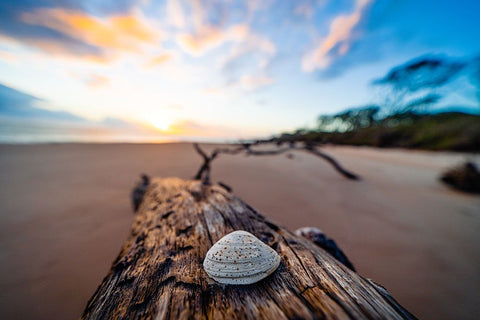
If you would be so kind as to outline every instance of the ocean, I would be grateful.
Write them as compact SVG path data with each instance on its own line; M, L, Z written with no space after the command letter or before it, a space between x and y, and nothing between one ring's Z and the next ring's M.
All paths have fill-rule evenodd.
M144 143L157 143L179 141L176 137L165 136L160 133L148 132L140 130L133 130L130 128L111 128L79 123L56 123L36 121L12 121L8 119L0 119L0 143L5 144L16 144L59 143L75 142L80 143L113 143L117 142Z

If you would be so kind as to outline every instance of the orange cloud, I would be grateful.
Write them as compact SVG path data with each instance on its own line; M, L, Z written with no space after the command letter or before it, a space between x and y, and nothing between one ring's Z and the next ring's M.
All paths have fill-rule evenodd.
M8 52L0 51L0 60L2 60L10 62L14 61L18 58L12 54Z
M85 83L89 86L93 88L97 88L105 86L109 84L110 83L110 79L104 76L96 74L91 74Z
M24 13L21 17L22 21L29 24L46 27L60 32L72 38L96 47L107 50L134 52L141 52L144 45L156 45L161 37L160 32L153 27L142 15L133 15L113 16L105 18L98 18L79 11L72 11L61 9L40 9L30 13Z
M144 65L146 68L150 68L165 64L166 62L171 60L173 57L173 55L169 53L165 53L157 55Z
M311 72L317 69L323 69L329 66L332 60L333 52L332 52L338 45L339 49L336 55L343 55L347 53L350 47L349 42L351 39L353 30L360 20L365 8L372 0L357 0L356 7L353 13L346 15L341 15L335 18L330 25L329 33L319 46L305 55L302 60L302 69L306 71Z
M245 24L240 24L231 27L224 31L224 30L218 27L210 26L203 26L196 34L180 34L177 38L177 42L184 51L193 55L200 55L218 46L227 41L241 41L248 35L249 29Z

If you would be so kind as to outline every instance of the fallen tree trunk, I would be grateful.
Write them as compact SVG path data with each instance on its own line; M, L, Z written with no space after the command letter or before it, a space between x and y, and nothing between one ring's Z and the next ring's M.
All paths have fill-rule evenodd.
M207 186L198 181L187 181L175 178L152 180L139 207L129 237L107 275L87 304L81 319L176 319L181 318L206 319L415 319L412 315L398 304L385 289L360 276L332 258L328 253L305 238L298 236L279 226L218 185ZM277 251L282 259L279 268L270 276L254 284L227 286L221 285L210 279L203 269L202 263L207 251L218 239L235 230L245 230L253 234Z

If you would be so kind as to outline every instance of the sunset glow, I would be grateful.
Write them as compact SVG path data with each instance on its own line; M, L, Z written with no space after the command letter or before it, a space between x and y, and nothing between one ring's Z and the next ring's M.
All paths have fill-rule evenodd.
M152 119L150 120L152 125L157 129L161 131L167 131L169 128L171 124L170 120L167 119L163 117L157 117L159 118Z
M5 97L0 96L0 102L15 93L18 97L10 101L22 101L22 106L31 108L33 121L38 121L38 112L48 115L49 126L70 127L64 120L80 122L85 126L119 129L127 135L149 130L148 135L176 134L188 137L230 139L259 137L314 126L318 115L335 113L346 108L379 103L382 97L372 86L372 81L382 77L393 67L418 56L436 54L469 60L480 53L476 30L480 30L480 21L474 12L480 12L480 4L474 1L440 2L429 0L382 1L370 0L324 1L299 0L295 1L231 1L189 0L99 2L87 0L61 2L48 0L37 3L20 0L16 1L0 1L0 84L12 91ZM457 105L469 110L478 110L478 95L473 84L460 79L453 86L453 91L438 103L438 109ZM145 114L163 115L144 118Z

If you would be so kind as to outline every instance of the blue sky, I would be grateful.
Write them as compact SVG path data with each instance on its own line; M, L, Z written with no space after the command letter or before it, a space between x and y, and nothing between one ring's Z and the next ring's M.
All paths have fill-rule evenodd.
M30 99L33 107L70 113L89 122L100 124L106 118L130 123L164 136L189 137L245 138L265 135L312 125L319 114L334 113L346 108L379 102L381 95L371 82L382 77L392 68L416 57L430 54L462 59L470 59L479 55L480 1L345 0L293 1L266 0L244 1L181 1L127 0L123 1L21 0L16 1L0 1L0 84L37 99ZM473 110L478 108L474 87L465 79L455 83L456 93L444 100L444 105L460 105Z

